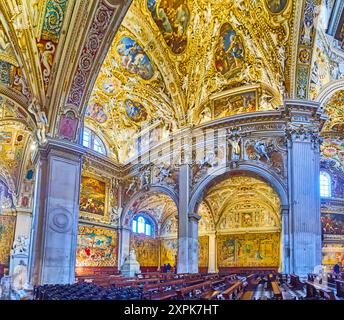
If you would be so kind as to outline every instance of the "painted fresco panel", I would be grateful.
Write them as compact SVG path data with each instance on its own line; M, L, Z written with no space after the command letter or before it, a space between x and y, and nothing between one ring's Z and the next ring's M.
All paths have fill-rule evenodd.
M12 216L0 215L0 264L7 265L8 265L9 261L10 252L12 247L14 235L15 225L15 221L16 217Z
M280 251L280 233L253 234L249 233L249 234L223 235L219 235L217 239L217 247L218 267L279 267Z
M117 232L113 230L105 228L97 227L92 227L81 225L79 225L78 230L78 242L76 260L76 267L105 267L112 266L117 267L118 245L117 236Z
M344 214L331 214L327 213L329 214L322 214L321 219L322 225L322 229L324 234L337 235L344 235Z
M89 177L82 176L81 180L80 201L80 211L85 213L98 215L103 216L105 215L106 205L106 183L97 179Z
M198 241L199 248L198 246L199 254L198 252L199 261L198 263L199 267L208 267L209 248L209 237L207 236L199 236Z
M168 264L169 262L171 266L175 266L176 262L177 255L178 249L178 240L176 239L165 239L161 240L161 265Z
M144 267L159 266L159 240L154 238L148 237L141 235L131 234L131 238L130 247L135 249L136 256L140 266Z

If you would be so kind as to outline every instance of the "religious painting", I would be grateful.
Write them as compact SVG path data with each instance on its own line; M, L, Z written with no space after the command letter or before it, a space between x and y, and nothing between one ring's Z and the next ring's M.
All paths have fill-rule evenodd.
M95 102L89 104L86 111L86 116L89 117L99 123L103 123L107 121L107 116L103 108L99 103Z
M176 239L162 239L161 242L161 265L167 264L170 263L170 265L174 267L176 265L176 261L178 252L178 240Z
M335 33L334 38L340 42L344 42L343 41L344 39L344 10L343 10L341 15L340 22L339 20L338 26ZM342 45L343 47L344 43Z
M14 237L15 225L16 218L15 216L11 216L1 215L0 213L0 264L7 265L9 264L9 259L10 253L12 246Z
M150 60L143 50L141 46L134 40L128 37L123 37L120 41L117 46L117 52L120 56L121 65L131 73L139 75L142 79L147 80L151 79L154 74L154 70Z
M166 43L171 50L174 54L178 54L182 53L186 49L187 43L187 29L190 19L190 15L186 0L147 0L147 4L152 16L162 35Z
M225 97L214 100L214 118L221 118L233 115L238 114L257 111L257 104L258 106L256 90L247 92L230 94Z
M143 105L138 102L127 99L125 102L125 107L127 116L133 121L136 122L146 121L148 115Z
M61 116L59 127L59 135L61 138L65 138L69 140L73 140L75 137L78 124L78 119L75 117L73 112L70 111L65 114Z
M109 95L113 95L117 91L118 93L118 90L122 89L122 84L120 80L114 77L112 77L104 80L103 85L104 92Z
M130 249L134 248L136 254L137 260L142 267L158 267L159 263L159 239L149 237L142 235L131 234Z
M219 235L217 239L217 247L218 267L224 267L279 267L280 233L263 233L255 234L247 233L245 234L237 234Z
M230 25L231 24L225 23L221 28L220 33L220 37L216 47L215 54L215 66L217 70L223 74L240 70L243 64L244 60L244 48L242 38L237 33Z
M321 216L322 230L324 234L339 235L344 235L344 214L322 214Z
M340 243L335 244L335 243L331 244L325 244L323 248L322 249L322 263L323 265L328 267L328 270L325 271L329 272L333 270L332 269L335 264L339 264L344 267L344 244Z
M285 8L287 3L287 0L266 0L266 4L268 8L272 13L277 14L281 13Z
M104 216L106 212L107 202L106 204L107 198L106 193L107 189L106 187L106 183L95 178L86 176L83 175L81 179L80 200L80 210L82 213L86 213L94 215Z
M0 132L0 143L3 144L10 144L12 140L12 132Z
M198 266L201 267L208 267L209 248L209 237L207 236L199 236L198 241Z
M117 236L117 232L114 230L98 227L94 227L79 225L78 230L78 242L76 258L76 267L105 267L112 266L117 267L118 243Z

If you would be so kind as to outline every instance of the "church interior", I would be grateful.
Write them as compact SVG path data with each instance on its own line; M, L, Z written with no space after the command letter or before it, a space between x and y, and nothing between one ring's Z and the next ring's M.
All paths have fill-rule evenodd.
M344 0L334 0L0 0L0 300L344 300Z

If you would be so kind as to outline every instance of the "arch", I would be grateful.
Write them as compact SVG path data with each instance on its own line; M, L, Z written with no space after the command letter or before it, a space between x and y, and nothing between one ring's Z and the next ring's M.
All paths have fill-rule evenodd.
M197 207L200 202L203 198L204 192L207 188L213 181L221 176L223 176L227 173L231 173L244 172L251 174L257 175L272 186L279 196L281 202L281 206L286 206L287 208L289 204L288 199L288 193L286 187L280 179L276 174L270 172L262 167L251 164L240 164L238 168L232 169L228 167L220 168L202 180L196 187L193 191L192 194L189 206L189 212L192 213L197 212Z
M333 81L324 86L317 97L315 101L320 102L320 104L323 108L324 105L331 96L335 93L340 90L344 90L344 79L340 79Z
M178 197L174 190L171 190L170 188L163 186L160 185L156 186L152 185L147 191L142 191L142 190L134 194L129 201L125 206L123 209L120 219L120 226L124 228L124 225L125 219L129 212L129 211L134 203L143 196L145 196L146 197L155 193L162 193L170 197L178 208Z

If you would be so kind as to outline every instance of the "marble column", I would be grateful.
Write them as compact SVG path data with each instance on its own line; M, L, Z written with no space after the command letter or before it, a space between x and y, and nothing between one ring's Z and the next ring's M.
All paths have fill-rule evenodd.
M217 272L216 253L216 234L214 233L210 234L209 235L209 246L208 251L209 249L208 264L208 272L211 273L215 273Z
M82 161L83 147L65 141L49 139L46 145L38 148L34 160L36 167L36 172L31 239L29 266L29 282L34 285L51 284L66 284L74 282L77 242L78 224L80 184Z
M119 246L118 265L118 269L120 270L125 258L129 255L130 251L130 234L131 232L129 228L123 227L120 229L119 240L120 238Z
M189 232L189 195L190 173L191 169L188 164L184 164L180 166L179 175L179 196L178 219L178 258L177 273L188 273L189 271L188 264L189 266L189 240L188 236Z
M198 221L199 221L201 217L196 214L194 214L189 216L189 224L188 229L189 227L188 233L189 251L188 272L191 273L198 273Z
M288 274L290 273L290 253L289 232L289 207L282 207L280 211L281 218L282 222L281 243L281 273Z
M313 272L315 266L321 265L321 231L319 177L320 171L320 141L319 136L320 126L324 118L318 104L313 102L292 100L286 102L286 115L289 120L287 129L288 147L288 183L290 207L290 241L291 245L290 250L291 268L290 272L303 276Z

